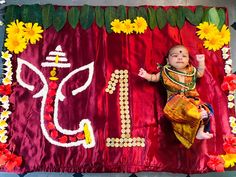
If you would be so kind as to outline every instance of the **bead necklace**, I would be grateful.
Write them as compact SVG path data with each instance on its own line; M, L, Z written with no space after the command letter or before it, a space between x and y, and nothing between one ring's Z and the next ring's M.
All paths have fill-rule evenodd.
M169 68L167 70L167 66L166 68L165 66L163 70L165 74L168 78L170 80L174 83L180 86L185 88L186 89L185 91L194 89L196 85L196 69L194 68L193 74L189 74L181 72L181 74L177 71L175 71ZM178 81L169 74L169 72L171 72L185 76L193 76L193 80L189 83L186 83Z

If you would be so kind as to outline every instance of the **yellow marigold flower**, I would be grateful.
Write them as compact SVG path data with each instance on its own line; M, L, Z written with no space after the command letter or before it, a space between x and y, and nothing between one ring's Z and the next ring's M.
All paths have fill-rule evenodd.
M14 34L23 35L24 33L24 28L25 30L24 25L24 23L20 21L17 19L18 20L11 22L8 26L7 24L6 33L9 35L16 35Z
M123 25L124 23L122 31L126 34L131 34L133 31L133 24L132 24L130 19L127 19L123 21Z
M3 52L2 50L1 55L1 57L6 60L9 60L12 56L12 54L9 54L9 51Z
M42 36L41 34L43 31L41 26L38 26L38 23L33 23L35 24L30 23L26 23L25 26L25 31L24 36L27 41L30 41L31 44L35 44L37 40L38 42Z
M21 35L9 35L4 44L5 48L6 46L7 48L10 52L14 52L15 54L19 54L21 52L25 49L27 44L24 38L23 39Z
M217 34L219 32L217 28L214 24L209 24L208 22L205 22L201 23L195 28L200 29L196 32L200 39L205 39L203 38L207 39L212 35Z
M236 160L236 154L225 154L227 155L222 155L222 159L223 158L225 162L224 167L226 168L235 166Z
M212 35L209 39L205 40L203 45L205 45L203 46L209 50L211 50L215 51L221 49L224 44L220 36L218 35L214 35L214 36Z
M230 39L230 32L227 26L225 25L224 24L220 32L219 33L219 34L221 37L225 45L226 44L227 45L229 43Z
M112 25L111 29L116 33L121 33L121 32L123 28L123 23L118 19L114 19L111 23L111 27Z
M144 32L147 28L148 25L147 24L146 20L142 17L137 17L134 21L133 26L133 30L137 33L141 33L139 34L143 33L144 33Z

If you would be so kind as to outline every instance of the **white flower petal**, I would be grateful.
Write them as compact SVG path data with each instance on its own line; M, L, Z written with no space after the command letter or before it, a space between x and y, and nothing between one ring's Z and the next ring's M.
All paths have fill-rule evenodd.
M230 48L226 47L224 47L221 49L224 55L225 54L230 50Z
M232 59L228 59L226 62L227 65L231 65L232 67Z
M224 70L225 68L225 73L230 74L232 71L232 67L229 65L225 65Z
M232 102L228 102L228 108L233 108L235 104Z
M234 100L234 95L228 95L227 98L228 96L228 101L230 101Z
M222 55L223 59L228 59L229 58L229 54L225 54L223 53Z
M232 116L229 117L229 122L235 122L236 118Z

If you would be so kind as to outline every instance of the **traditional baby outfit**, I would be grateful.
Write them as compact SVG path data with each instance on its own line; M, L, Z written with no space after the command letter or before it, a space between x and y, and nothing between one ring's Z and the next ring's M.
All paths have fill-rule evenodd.
M208 104L203 103L199 98L199 95L196 89L196 82L197 72L196 68L192 66L187 66L182 72L178 71L174 68L169 65L165 65L162 69L161 74L161 79L163 83L167 90L167 102L164 108L164 113L167 118L171 121L173 128L175 134L178 139L186 148L190 148L194 141L197 132L201 124L205 125L209 123L209 118L212 113L211 108ZM202 108L207 111L208 117L202 120L201 115L201 110Z

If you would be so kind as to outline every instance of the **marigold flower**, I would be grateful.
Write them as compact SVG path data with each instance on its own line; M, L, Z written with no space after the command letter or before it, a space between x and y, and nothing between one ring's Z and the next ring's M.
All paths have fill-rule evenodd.
M141 33L139 34L143 33L144 33L144 32L147 28L148 25L147 24L146 20L142 17L136 17L138 18L134 19L133 28L136 33Z
M26 23L25 26L25 31L24 36L27 41L30 41L31 44L35 44L37 40L38 42L42 36L41 34L43 31L41 26L38 26L38 23L33 23L35 24L30 23Z

